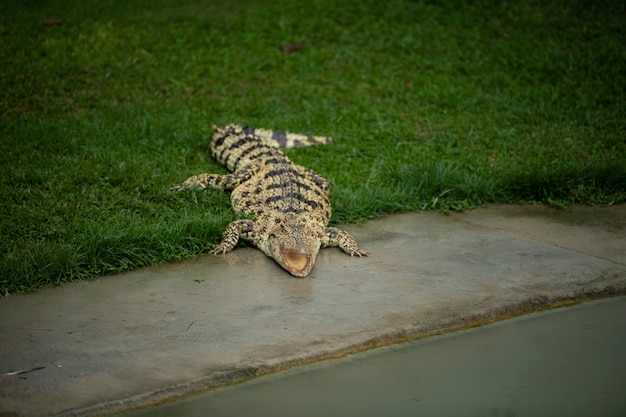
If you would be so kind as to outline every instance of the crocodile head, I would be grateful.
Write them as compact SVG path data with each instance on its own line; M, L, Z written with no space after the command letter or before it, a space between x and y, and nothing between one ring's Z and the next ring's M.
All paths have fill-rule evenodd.
M296 277L304 277L308 276L314 266L316 257L321 245L321 242L314 228L305 220L291 220L285 221L275 220L275 226L268 231L267 238L264 243L259 245L263 252L274 259L280 266L292 275Z

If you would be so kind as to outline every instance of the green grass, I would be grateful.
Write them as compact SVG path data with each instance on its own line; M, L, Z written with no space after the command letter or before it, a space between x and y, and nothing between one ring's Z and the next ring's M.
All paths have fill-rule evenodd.
M234 218L226 195L216 192L171 193L168 186L199 172L225 172L206 152L212 125L232 123L333 136L333 145L288 151L291 158L324 174L333 186L334 222L354 222L388 213L411 210L460 210L494 202L546 202L558 208L572 203L613 204L626 200L626 6L622 0L607 1L353 1L309 0L208 2L151 0L64 1L4 0L0 5L0 294L29 291L39 287L187 257L204 251L219 240L222 228ZM278 46L307 40L302 50L286 55ZM62 18L61 25L42 24L45 18Z

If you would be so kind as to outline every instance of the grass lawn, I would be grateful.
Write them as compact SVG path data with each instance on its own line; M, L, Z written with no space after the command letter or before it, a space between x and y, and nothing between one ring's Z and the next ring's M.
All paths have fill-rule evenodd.
M332 183L333 223L359 221L388 213L411 210L460 210L494 202L545 202L560 208L572 203L613 204L626 201L626 4L623 0L577 1L429 1L233 0L226 2L190 0L2 0L0 6L0 295L187 257L202 252L219 241L223 227L234 218L226 193L209 192L170 193L169 186L199 172L226 172L206 152L212 125L233 123L334 137L333 145L287 151L292 160L318 171ZM279 47L304 41L305 46L287 54Z

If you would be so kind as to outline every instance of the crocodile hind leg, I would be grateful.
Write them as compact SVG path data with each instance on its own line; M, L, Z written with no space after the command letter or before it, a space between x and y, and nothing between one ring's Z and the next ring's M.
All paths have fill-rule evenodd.
M235 188L250 179L259 169L259 164L252 163L233 173L225 175L213 174L205 173L193 176L181 183L170 186L172 190L179 190L198 189L203 190L209 188L221 190L231 190Z
M325 234L322 240L322 247L337 246L346 253L352 256L366 256L370 255L366 251L359 249L357 243L352 235L345 231L337 228L325 228Z

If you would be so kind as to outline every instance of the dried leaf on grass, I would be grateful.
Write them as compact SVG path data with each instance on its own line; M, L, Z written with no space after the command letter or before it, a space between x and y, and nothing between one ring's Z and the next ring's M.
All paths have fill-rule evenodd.
M45 26L57 26L62 24L62 19L58 18L44 18L41 23Z
M300 49L305 46L306 42L307 41L301 41L296 43L287 45L281 45L280 49L284 52L288 54L298 51Z

